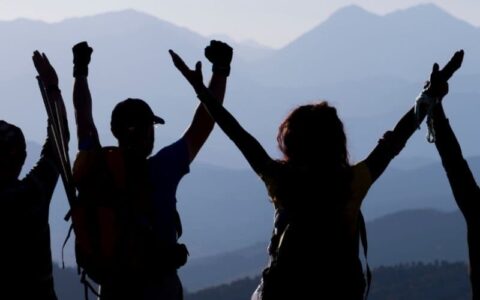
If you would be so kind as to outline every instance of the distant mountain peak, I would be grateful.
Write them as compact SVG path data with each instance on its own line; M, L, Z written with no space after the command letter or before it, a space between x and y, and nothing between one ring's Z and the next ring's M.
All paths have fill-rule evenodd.
M369 13L367 10L360 6L355 4L350 4L352 5L347 5L338 9L334 14L345 13L349 12L352 13Z
M435 12L446 13L444 10L435 4L433 3L422 3L424 4L420 4L412 6L411 7L400 10L397 10L397 12L410 12L414 11L427 12L425 11Z
M125 10L112 11L100 13L92 15L65 19L58 23L64 23L75 22L81 20L110 20L122 22L128 21L129 22L151 23L158 22L168 23L148 13L133 9L123 9Z
M375 16L379 16L375 14L368 11L362 7L357 5L349 5L339 9L331 15L327 21L333 19L343 19L356 18L368 16L368 17Z
M443 18L444 17L453 18L453 16L444 10L440 7L432 3L427 3L423 4L417 5L404 9L398 10L386 15L389 16L398 16L402 17L411 16L416 16L421 17L426 19L434 17L438 18L439 17Z
M140 11L135 9L126 9L122 10L115 11L109 12L107 12L100 14L94 16L106 16L110 15L117 16L121 16L140 17L147 17L153 19L158 20L158 18L152 15L145 12Z

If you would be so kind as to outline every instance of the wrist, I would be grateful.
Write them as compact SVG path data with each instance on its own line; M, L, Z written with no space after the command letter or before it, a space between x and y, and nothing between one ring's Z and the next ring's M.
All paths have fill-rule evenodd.
M227 77L230 75L230 69L231 71L230 65L214 64L212 66L212 73L219 75L221 75Z
M204 86L200 86L202 87L195 88L195 91L197 95L197 99L198 97L202 102L208 98L210 94L210 91Z
M60 93L61 91L58 86L58 83L54 83L46 85L45 89L47 93L56 93L56 92Z
M73 72L73 77L80 77L84 76L87 77L88 75L88 65L74 65Z

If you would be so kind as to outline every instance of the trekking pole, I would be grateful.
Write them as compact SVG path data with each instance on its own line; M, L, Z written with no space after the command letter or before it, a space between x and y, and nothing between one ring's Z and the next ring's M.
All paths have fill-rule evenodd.
M65 135L66 133L65 128L66 124L60 118L59 106L55 102L53 107L49 99L44 85L38 75L37 80L47 113L49 121L49 125L48 129L52 137L60 167L60 173L70 207L76 202L76 191L73 185L73 176L71 171L70 162L68 154L68 146L65 140Z

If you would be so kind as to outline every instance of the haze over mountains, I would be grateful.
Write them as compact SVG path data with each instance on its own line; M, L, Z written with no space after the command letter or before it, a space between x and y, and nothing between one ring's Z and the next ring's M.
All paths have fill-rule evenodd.
M448 15L433 5L424 5L380 17L354 6L345 8L283 49L274 50L242 45L235 51L234 66L227 93L226 104L245 126L270 150L274 148L276 126L292 106L323 95L339 106L339 111L345 118L353 160L361 159L375 144L379 136L393 125L411 105L429 71L433 61L445 62L454 50L462 47L467 51L464 67L453 80L446 106L466 154L478 153L480 149L472 123L480 109L479 100L480 90L476 82L475 68L479 66L480 30ZM24 20L0 23L0 36L14 40L0 49L0 58L8 71L0 73L0 89L5 94L0 117L15 121L24 129L26 136L39 142L45 134L43 109L34 79L34 72L29 59L31 49L44 49L57 68L61 81L61 87L71 115L71 132L75 132L70 100L71 86L71 44L87 39L95 48L90 74L94 103L95 118L105 144L112 143L108 127L111 108L120 99L130 96L142 97L148 100L156 112L167 119L167 125L158 129L159 144L177 139L190 120L197 101L193 92L171 65L166 49L174 48L192 64L196 58L201 58L208 39L150 16L132 10L84 18L73 19L53 24ZM190 233L193 241L202 231L218 237L218 251L207 250L212 241L203 238L191 244L203 255L219 253L261 241L270 232L271 212L263 186L251 171L232 171L210 165L245 167L245 162L233 145L217 130L198 159L209 164L204 166L193 164L192 173L181 185L179 195L180 209L187 223L186 239ZM415 176L407 171L389 170L373 188L365 205L366 215L370 219L403 209L431 207L442 209L454 209L449 190L440 167L435 165L419 171L430 175ZM417 169L438 159L434 147L425 142L423 127L412 139L396 161L410 163L410 169ZM228 221L240 234L225 235L231 229L217 225ZM306 67L303 76L295 76L294 64ZM249 51L259 53L262 58L253 63ZM252 225L258 230L241 230L245 225ZM65 207L54 206L54 211L66 211ZM209 73L209 65L205 63L204 72ZM290 82L290 87L284 87L284 79ZM258 76L270 69L269 76ZM72 153L77 143L72 139ZM332 70L344 70L337 74Z
M447 110L462 141L467 155L480 154L480 145L473 136L471 120L480 107L478 100L480 73L480 29L452 17L433 5L423 5L383 16L374 15L356 6L347 7L334 14L326 21L283 48L275 50L246 45L233 45L236 49L233 67L226 98L226 105L239 119L273 154L277 153L274 142L278 124L293 106L318 99L327 99L337 106L348 131L353 159L358 160L365 156L382 133L391 127L412 104L429 73L433 62L445 63L454 51L463 48L467 52L464 65L451 84L451 94L447 100ZM0 38L7 41L0 51L0 60L5 71L0 74L0 86L5 100L0 116L20 125L31 139L39 142L45 133L43 109L34 79L34 72L30 57L33 49L40 49L49 55L60 76L61 85L71 116L71 45L82 40L88 40L95 50L90 71L90 79L94 101L94 116L105 144L113 143L109 130L109 115L115 103L127 97L142 97L168 122L156 133L160 146L177 138L190 121L197 100L192 90L172 65L167 52L169 48L175 49L192 65L198 58L204 61L205 80L208 80L210 67L203 57L203 49L210 39L142 13L134 11L123 11L90 17L72 19L53 24L24 20L0 22ZM246 164L232 144L217 131L201 153L199 160L215 164L245 168ZM423 132L415 136L402 157L432 156L432 149L424 142Z
M337 106L347 128L353 161L359 161L375 146L377 139L399 119L412 105L435 61L444 64L455 50L462 48L466 51L464 66L452 80L446 108L467 156L480 155L477 124L480 105L480 29L454 18L432 5L424 5L382 16L375 15L355 6L342 9L326 21L282 49L274 50L253 45L235 45L234 63L227 90L226 105L272 154L277 153L274 142L279 121L296 105L318 99L327 99ZM31 166L45 134L46 121L30 57L34 49L45 51L58 71L63 93L70 114L72 138L75 134L71 101L71 45L85 39L95 48L90 73L90 79L94 100L94 116L105 145L113 143L109 129L109 115L115 103L127 97L145 98L157 113L168 122L157 130L158 147L179 137L190 121L197 102L193 91L171 64L167 51L170 47L183 55L191 66L198 58L204 62L204 78L208 81L210 65L203 57L203 49L211 39L133 10L68 20L53 24L24 20L0 23L0 38L8 42L0 47L0 61L4 69L0 74L0 88L3 97L0 118L18 124L33 142L26 170ZM185 233L183 240L189 245L193 259L246 249L256 253L264 245L270 234L273 213L263 186L246 164L231 142L217 129L179 189L179 209L183 218ZM449 187L433 146L426 143L424 125L421 132L417 132L395 163L374 186L367 197L364 208L367 219L371 220L407 209L433 208L447 212L456 209ZM56 261L60 256L59 248L68 228L62 219L67 208L62 189L57 189L53 202L51 219L53 251ZM480 172L480 157L469 159L475 174ZM70 246L66 251L71 263L72 251ZM76 146L76 140L71 141L72 154Z

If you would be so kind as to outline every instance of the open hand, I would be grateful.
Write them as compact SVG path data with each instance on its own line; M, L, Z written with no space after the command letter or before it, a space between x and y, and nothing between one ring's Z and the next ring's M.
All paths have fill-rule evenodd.
M441 99L447 94L449 89L448 85L448 81L453 75L462 65L464 55L464 51L462 50L456 52L450 60L444 67L441 71L437 63L433 64L432 72L430 76L430 79L425 86L425 92L429 95L439 99Z
M32 59L35 67L38 73L40 79L46 87L58 86L58 77L55 70L50 63L47 57L43 52L41 55L39 51L35 51L33 54Z
M201 63L202 62L198 61L195 66L195 70L191 70L185 63L180 56L173 51L174 50L169 50L173 62L175 66L182 74L192 86L197 94L202 93L206 88L203 82L203 77L201 67Z

